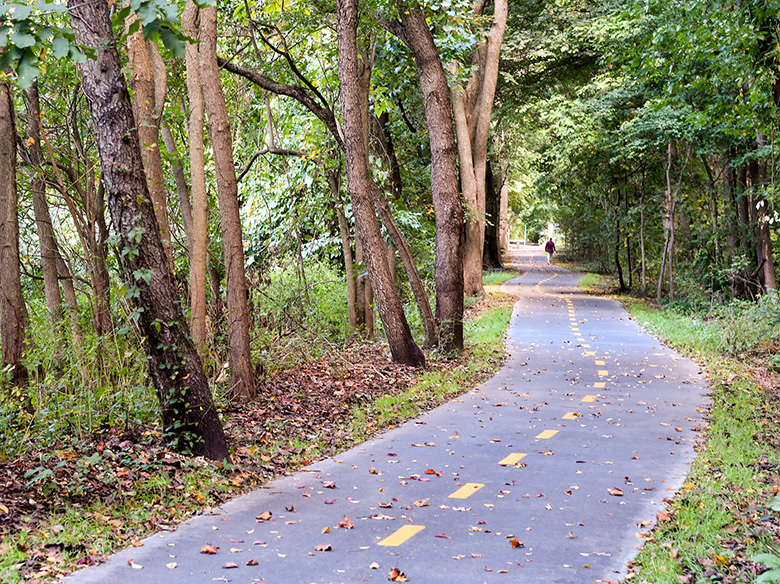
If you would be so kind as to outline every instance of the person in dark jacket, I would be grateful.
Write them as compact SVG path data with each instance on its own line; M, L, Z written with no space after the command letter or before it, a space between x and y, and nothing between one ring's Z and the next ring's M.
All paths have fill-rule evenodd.
M551 261L553 253L556 251L556 247L551 237L546 244L545 246L545 250L547 254L547 263L549 264L553 263Z

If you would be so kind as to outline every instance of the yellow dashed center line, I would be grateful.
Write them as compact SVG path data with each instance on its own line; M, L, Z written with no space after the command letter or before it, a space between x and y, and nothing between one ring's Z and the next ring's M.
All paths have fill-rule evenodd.
M596 360L594 365L603 366L605 365L605 361L601 360Z
M419 525L404 525L388 537L378 543L378 545L392 547L396 547L401 545L416 534L426 528L425 526Z
M601 388L599 389L605 388L606 384L605 382L594 382L593 387L596 388Z
M584 348L590 348L592 347L588 344L582 344L581 346Z
M453 493L449 495L449 498L461 499L465 499L469 497L484 486L484 484L476 483L467 483L459 489Z
M597 396L595 395L585 395L582 400L582 402L593 402L596 400Z
M586 351L585 354L587 356L595 356L595 351Z
M598 370L598 376L601 377L607 377L609 374L610 373L606 370Z
M511 466L516 464L525 457L528 456L524 453L512 453L499 462L498 464L502 466Z
M576 419L580 415L576 412L569 412L563 416L563 419L569 420L573 420Z
M539 434L534 438L538 439L548 439L554 436L558 433L558 430L545 430Z

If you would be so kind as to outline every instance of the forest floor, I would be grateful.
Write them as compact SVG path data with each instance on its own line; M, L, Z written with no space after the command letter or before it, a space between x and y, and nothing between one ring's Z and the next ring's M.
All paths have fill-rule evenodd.
M0 582L50 582L81 566L98 564L114 551L135 544L154 531L175 529L175 525L198 513L317 460L326 458L455 396L413 389L422 371L391 363L386 344L365 342L335 351L323 358L263 377L258 386L258 397L249 403L231 405L222 411L223 426L233 455L232 464L223 465L183 456L165 449L158 427L107 427L89 437L65 438L53 450L30 453L0 464ZM493 350L487 365L470 366L468 350L459 360L429 360L425 375L447 375L448 371L461 370L460 379L469 381L459 391L467 391L490 377L503 361L503 352ZM468 318L501 306L507 312L515 300L499 294L469 309ZM388 398L384 406L375 403Z

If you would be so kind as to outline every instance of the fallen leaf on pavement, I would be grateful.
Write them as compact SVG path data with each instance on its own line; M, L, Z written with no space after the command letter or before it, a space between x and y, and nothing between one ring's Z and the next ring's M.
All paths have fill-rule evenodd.
M435 535L436 538L440 538L451 539L449 535L448 537L445 533L440 533Z
M338 523L337 528L341 528L352 529L354 528L354 525L349 518L345 515L344 516L344 520Z
M143 565L142 565L135 563L133 559L129 559L131 560L128 560L128 565L134 569L143 569Z
M322 529L321 533L325 534L330 532L330 528L331 527L327 526Z
M399 568L393 567L389 573L389 580L396 582L407 582L408 580L405 574L398 569Z
M251 559L245 564L248 566L257 566L258 564L257 560Z
M436 475L437 473L438 472L433 469L429 468L430 469L426 469L424 473L426 475Z
M428 499L424 499L422 500L418 500L414 502L414 506L419 507L424 507L429 506L429 501Z
M513 538L510 542L512 548L522 548L524 547L524 543L518 540L517 538Z
M609 494L613 496L623 496L624 492L620 489L614 487L608 490Z
M177 562L171 562L166 564L166 568L170 569L174 569L178 566Z
M375 570L380 568L380 566L377 562L373 562L369 565L369 569Z
M656 514L657 521L668 521L670 520L670 516L665 512L661 511Z
M201 548L200 553L213 555L218 553L216 547L210 545L206 545Z
M269 511L265 511L260 514L261 515L256 516L257 523L258 522L263 522L268 521L273 519L272 514L273 513Z
M330 544L323 544L315 546L315 551L322 552L328 551L332 551L332 548Z
M239 567L237 563L233 562L229 562L224 565L225 570L226 569L234 569Z

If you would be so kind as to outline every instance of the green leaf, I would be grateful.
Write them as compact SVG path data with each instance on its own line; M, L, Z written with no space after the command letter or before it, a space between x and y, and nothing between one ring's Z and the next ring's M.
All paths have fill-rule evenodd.
M40 11L43 12L52 12L60 14L63 14L67 12L67 6L64 4L60 4L52 2L48 2L44 1L33 5Z
M770 568L780 568L780 556L773 554L763 553L765 554L758 554L750 558L752 561L761 563Z
M18 78L17 83L21 89L26 89L30 87L39 74L38 61L37 55L31 51L25 51L17 66L17 72Z
M55 58L60 59L68 56L70 52L70 43L63 37L58 35L54 39L52 46L52 52Z
M16 21L20 21L25 20L29 17L33 10L33 6L29 5L14 4L14 11L12 20Z
M767 503L766 507L771 510L780 512L780 495L777 495Z
M199 8L216 7L216 0L194 0L195 3Z
M756 584L774 584L780 581L780 569L775 569L762 573L755 581Z
M146 27L146 25L153 23L157 20L157 8L154 4L148 3L144 3L138 11L138 14L142 24Z
M0 47L5 47L8 42L8 33L11 29L11 26L5 25L0 27Z
M16 47L23 49L34 46L38 43L36 39L33 35L16 30L8 36Z
M70 59L77 63L81 64L85 63L88 57L92 57L94 55L94 51L90 49L87 54L83 50L76 46L71 45L69 51Z
M177 58L184 58L185 48L185 44L182 35L175 33L166 27L163 27L160 31L160 33L164 46L174 54Z

